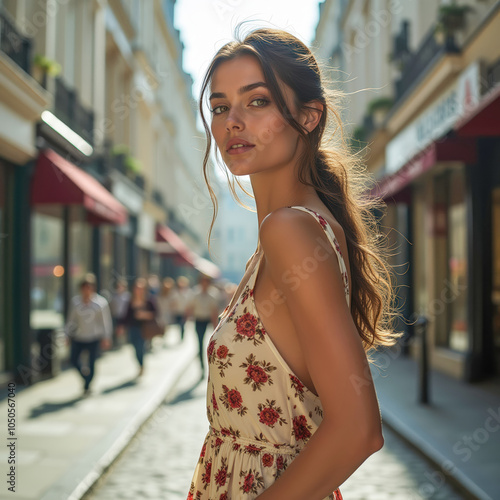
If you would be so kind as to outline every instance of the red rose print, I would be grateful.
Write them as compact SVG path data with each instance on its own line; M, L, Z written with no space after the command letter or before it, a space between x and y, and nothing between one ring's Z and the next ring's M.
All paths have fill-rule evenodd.
M239 408L242 404L242 400L243 402L240 392L235 389L228 391L228 399L229 403L232 408Z
M218 447L222 445L224 441L221 438L217 437L215 442L215 446Z
M284 460L282 456L281 455L277 457L276 464L278 470L282 470L284 467Z
M205 443L204 443L200 454L200 458L203 458L205 456L206 448L207 444Z
M321 225L323 228L324 229L326 228L327 224L326 220L320 215L318 213L317 215Z
M227 436L231 435L231 431L229 429L225 428L221 428L221 433L223 436Z
M262 449L254 445L248 445L246 446L245 447L245 451L251 454L256 454L260 452L261 450Z
M259 420L260 422L269 426L272 426L278 421L279 417L279 413L275 410L272 408L265 408L260 412L259 416Z
M227 492L226 492L222 494L221 494L219 498L219 500L228 500Z
M293 432L297 440L304 440L310 437L311 433L308 428L307 419L303 414L299 416L294 418L293 421Z
M227 467L222 467L217 472L215 476L215 481L218 486L224 486L226 482L227 476Z
M296 376L292 375L290 375L293 387L298 391L302 392L304 388L304 386L301 382Z
M268 376L264 370L260 367L255 365L249 365L246 371L249 378L250 378L255 382L258 384L267 382L268 378Z
M209 484L210 483L210 479L212 462L210 461L205 464L205 471L203 475L202 473L202 480L205 484Z
M244 481L243 490L246 494L248 492L252 489L254 482L254 475L250 473L246 475Z
M192 493L188 493L187 500L193 500L194 498Z
M227 346L223 345L221 345L217 350L217 356L221 359L227 358L228 350Z
M212 393L212 401L213 409L216 411L218 411L218 405L215 397L215 393Z
M212 355L215 347L215 342L213 339L209 344L207 348L207 353L209 357Z
M262 463L264 467L270 467L273 465L274 461L274 457L270 454L267 454L267 453L262 456Z
M238 443L234 443L233 446L233 450L236 451L240 449L241 445Z
M239 334L244 336L250 338L254 337L257 324L257 320L252 314L247 312L239 318L236 322L236 329Z

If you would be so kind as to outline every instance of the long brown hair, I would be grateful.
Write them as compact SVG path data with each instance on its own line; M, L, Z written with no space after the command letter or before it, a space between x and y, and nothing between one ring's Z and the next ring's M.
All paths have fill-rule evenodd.
M210 129L205 119L203 108L205 94L216 69L221 63L243 55L253 55L260 64L272 97L279 111L285 119L300 135L305 147L299 162L298 179L304 184L314 187L319 197L343 228L347 243L351 275L351 313L366 351L379 345L392 346L403 333L393 331L392 325L397 314L394 306L394 294L391 269L386 258L387 249L383 245L383 236L378 229L377 212L384 213L387 207L382 199L368 196L370 176L363 164L360 154L352 152L345 138L340 113L340 102L344 95L340 90L328 91L323 84L319 65L308 47L297 38L289 33L278 29L261 28L251 31L244 39L226 43L215 55L204 77L200 96L199 107L207 138L207 145L203 165L203 173L212 201L214 210L208 238L210 243L210 236L217 214L217 199L209 181L207 168L212 142ZM310 134L292 116L279 85L278 79L294 90L295 102L298 109L303 109L312 101L323 103L324 109L318 125ZM334 141L334 148L324 137L326 130L332 131L330 141ZM240 201L234 190L234 179L229 183L233 196ZM241 189L250 196L240 182L236 180ZM307 181L309 172L311 183Z

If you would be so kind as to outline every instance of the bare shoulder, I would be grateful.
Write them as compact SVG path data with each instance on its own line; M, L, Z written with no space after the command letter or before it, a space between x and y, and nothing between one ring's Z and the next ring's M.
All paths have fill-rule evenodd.
M300 236L300 242L304 241L304 237L308 237L313 237L321 228L317 222L313 220L311 216L301 211L286 207L280 207L269 214L264 218L260 226L260 237L263 247L266 240L269 244L278 243L286 243L280 239L284 237L287 239L292 238L296 239Z
M268 214L262 221L259 234L264 253L271 251L278 251L289 254L292 253L299 255L313 254L322 248L326 248L330 245L322 225L312 215L300 210L287 207L281 207ZM331 218L333 220L328 222L336 237L344 248L345 240L344 233L340 225L337 221Z

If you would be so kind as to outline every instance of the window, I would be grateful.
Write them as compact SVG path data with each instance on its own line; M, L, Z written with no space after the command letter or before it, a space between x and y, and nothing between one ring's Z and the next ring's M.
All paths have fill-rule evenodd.
M43 212L39 211L33 213L32 220L32 257L33 261L32 272L31 303L31 327L35 329L44 328L56 328L63 325L63 276L66 271L63 266L63 229L62 208L54 207L49 210L45 208Z

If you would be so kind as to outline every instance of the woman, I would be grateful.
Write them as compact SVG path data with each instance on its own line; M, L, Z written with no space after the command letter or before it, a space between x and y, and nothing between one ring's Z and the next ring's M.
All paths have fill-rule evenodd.
M392 345L400 334L390 331L392 295L390 270L383 260L376 221L369 210L377 205L363 196L367 178L355 174L359 159L351 154L342 136L333 149L327 149L323 136L329 122L343 130L338 114L326 94L316 60L304 44L284 31L258 28L241 41L230 42L219 50L208 69L202 87L200 105L208 142L204 165L205 180L211 142L210 131L203 114L203 102L208 88L211 114L211 131L226 167L235 176L249 175L255 199L259 226L259 241L242 280L213 333L207 350L209 366L207 412L210 425L187 498L204 499L314 500L342 498L339 487L367 458L384 445L380 414L366 352L377 345ZM215 195L208 185L215 206Z
M124 317L119 320L119 324L127 326L128 328L129 339L135 349L136 357L140 367L138 376L142 376L144 372L144 340L142 336L141 329L144 322L149 321L155 318L157 314L157 308L154 302L147 297L147 281L143 278L137 278L134 283L132 291L132 295Z
M175 280L170 277L165 277L162 282L162 286L159 293L157 297L157 304L159 311L159 322L164 328L168 328L168 327L173 321L173 303Z

